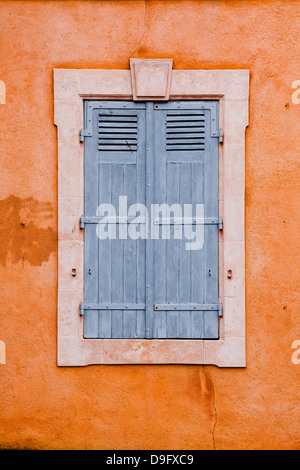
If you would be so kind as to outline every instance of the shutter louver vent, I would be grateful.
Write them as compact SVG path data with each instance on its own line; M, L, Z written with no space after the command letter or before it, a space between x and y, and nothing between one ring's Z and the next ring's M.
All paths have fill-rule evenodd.
M168 111L166 117L166 148L168 152L177 151L205 151L205 114L201 111L194 112L186 111L179 113Z
M124 115L120 114L98 114L98 150L112 152L118 151L122 152L126 151L135 152L137 149L137 132L138 126L136 114L128 114Z

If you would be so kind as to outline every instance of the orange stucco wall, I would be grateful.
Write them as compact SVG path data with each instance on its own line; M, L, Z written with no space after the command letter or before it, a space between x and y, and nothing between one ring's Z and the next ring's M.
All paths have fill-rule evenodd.
M300 50L299 33L300 1L273 0L139 1L29 1L0 1L0 79L6 84L6 104L0 104L1 141L0 230L0 340L6 344L6 364L0 364L0 448L105 449L221 449L300 448L299 364L292 363L292 343L300 337L299 302L299 127L300 105L294 104L292 82L300 79L299 62ZM174 69L213 68L245 68L251 70L250 107L250 123L246 139L246 267L247 369L220 369L210 366L93 366L82 368L57 368L56 363L57 256L57 150L56 129L53 123L53 68L128 68L131 57L142 58L174 58Z

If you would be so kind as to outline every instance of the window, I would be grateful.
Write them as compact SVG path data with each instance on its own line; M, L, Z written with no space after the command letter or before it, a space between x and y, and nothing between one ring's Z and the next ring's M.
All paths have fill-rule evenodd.
M58 155L58 366L83 366L91 364L212 364L222 367L245 367L245 253L244 230L245 154L245 129L248 124L249 72L245 70L172 70L169 61L167 65L168 73L161 73L159 62L152 74L151 62L141 61L135 69L134 86L131 70L76 70L54 69L54 122L57 127ZM101 275L107 285L99 297L91 287L104 265L98 271L98 256L109 261L110 253L117 259L123 256L120 273L111 263L106 264L120 276L113 276L116 285L111 290L112 277ZM173 129L184 118L195 112L198 120L202 119L204 109L205 139L194 131L188 142L183 139L184 131L177 140ZM114 163L109 155L110 137L103 139L103 129L112 124L104 115L113 116L116 111L121 118L122 128L135 137L119 135ZM146 230L168 230L168 213L151 211L150 204L167 204L168 209L179 200L179 208L170 212L170 240L142 237L136 239L128 234L147 233ZM90 192L84 179L84 163L90 153L103 168L99 173L90 167L89 183L99 185L103 191ZM186 250L186 243L193 247L196 230L204 230L204 243L211 255L205 256L205 250ZM114 227L117 232L127 233L128 238L100 239L90 234ZM209 156L214 163L203 181L198 158L202 161ZM120 196L127 196L128 220L123 219L119 209ZM185 287L195 279L202 295L194 295ZM92 136L88 136L88 107L92 103ZM190 213L184 213L184 206L191 207L191 225L183 225ZM103 212L102 202L115 207L116 211ZM224 145L219 144L218 129L224 130ZM125 252L132 257L125 260L123 247L127 243L133 247ZM124 191L126 184L132 179L136 181L135 187ZM163 77L167 77L169 96L164 93ZM139 212L131 206L139 202L146 208ZM165 256L164 244L177 256ZM106 243L114 248L100 254ZM206 317L213 321L207 330L202 326L207 324ZM174 236L181 228L184 235L181 239ZM122 326L118 332L110 326L114 323ZM105 197L113 188L114 200ZM201 327L196 326L192 319L200 319ZM106 222L98 225L99 220L106 217ZM161 88L155 97L157 83ZM127 323L117 321L118 315ZM193 271L194 261L199 269ZM203 287L207 281L212 288ZM122 299L125 308L119 308ZM91 223L86 219L96 217ZM86 254L89 250L97 256ZM135 293L131 299L128 292ZM214 260L211 267L208 260ZM130 271L130 265L137 269ZM207 279L202 285L200 279ZM205 308L212 305L212 311Z
M219 339L219 318L222 306L219 302L218 277L218 234L220 226L218 188L218 103L211 101L170 101L166 103L115 101L85 101L86 128L83 133L85 141L85 216L81 220L85 230L84 271L84 301L81 305L81 312L84 316L84 338L146 338L151 339L178 338Z

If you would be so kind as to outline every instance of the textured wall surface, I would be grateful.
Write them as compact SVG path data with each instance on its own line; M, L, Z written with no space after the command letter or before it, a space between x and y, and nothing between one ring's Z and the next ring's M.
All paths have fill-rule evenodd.
M300 105L292 102L292 83L299 78L299 32L300 0L186 1L119 0L113 1L30 1L0 1L0 79L6 84L6 104L0 104L1 141L0 232L0 340L6 343L6 364L0 364L0 448L69 449L223 449L300 448L299 421L300 417L299 386L300 365L292 362L292 342L300 338L299 301L299 156L300 140L299 127ZM220 369L210 366L92 366L82 368L57 368L56 363L57 256L57 150L56 129L53 123L53 68L110 68L129 69L129 58L164 58L174 58L174 69L249 69L251 73L250 104L250 123L246 138L246 269L247 369Z

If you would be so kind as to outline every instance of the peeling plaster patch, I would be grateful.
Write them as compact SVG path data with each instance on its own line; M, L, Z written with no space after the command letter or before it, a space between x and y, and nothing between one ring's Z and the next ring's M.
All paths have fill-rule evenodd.
M22 263L27 262L34 266L40 266L43 262L48 261L50 254L57 251L57 234L52 226L54 217L53 208L51 202L42 202L32 198L21 199L12 195L7 198L0 201L0 211L2 219L0 230L0 264L6 266L7 260L16 265L20 260Z

